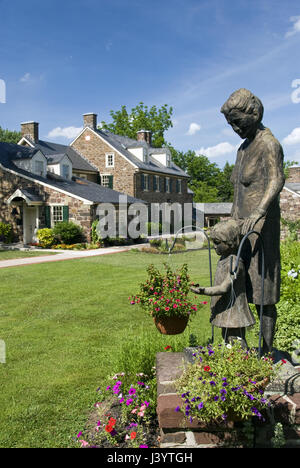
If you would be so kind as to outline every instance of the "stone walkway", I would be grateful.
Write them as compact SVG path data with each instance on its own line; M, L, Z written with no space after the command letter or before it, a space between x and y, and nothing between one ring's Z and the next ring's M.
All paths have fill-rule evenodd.
M43 255L35 257L21 258L12 259L8 260L0 260L0 268L4 268L16 266L20 266L34 264L49 262L53 262L65 260L69 260L81 258L97 256L116 253L125 252L130 250L134 248L140 248L146 244L136 244L138 245L124 246L113 246L108 248L104 248L92 250L85 250L81 251L71 250L63 250L58 253L50 255ZM52 250L46 250L46 249L42 252L55 252ZM35 251L34 249L30 249L30 251Z

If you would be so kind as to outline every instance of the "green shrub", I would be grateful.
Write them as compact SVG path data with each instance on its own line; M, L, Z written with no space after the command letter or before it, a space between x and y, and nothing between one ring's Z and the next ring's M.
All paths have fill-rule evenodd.
M80 243L83 239L84 235L83 234L83 229L78 225L72 222L65 221L56 224L53 230L54 235L57 240L61 243L68 244L73 244Z
M277 316L276 329L274 341L274 347L278 349L286 351L291 353L294 348L292 344L295 339L299 339L300 335L300 303L296 303L292 304L286 301L280 301L277 305Z
M296 303L300 301L300 243L296 241L294 242L283 242L281 245L281 299L286 301Z
M5 224L7 223L0 222L0 241L2 242L11 243L12 241L12 226L9 224Z
M45 248L49 248L53 245L55 238L53 232L53 230L49 228L45 228L43 229L39 229L37 232L37 237L41 246Z

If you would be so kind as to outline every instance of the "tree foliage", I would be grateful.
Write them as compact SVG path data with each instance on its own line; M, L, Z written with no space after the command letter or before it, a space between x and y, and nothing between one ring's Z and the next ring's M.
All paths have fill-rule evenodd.
M230 202L233 198L233 186L230 181L230 177L234 166L226 162L224 168L220 169L215 163L211 163L209 159L205 156L196 154L196 152L190 150L186 152L177 151L172 147L170 146L173 162L187 172L190 177L189 185L194 194L194 201L211 203L216 202Z
M18 142L21 138L21 133L16 131L12 131L7 129L2 129L0 126L0 142L13 143L17 144Z
M173 109L166 104L158 108L155 105L150 108L141 101L137 106L133 108L128 113L126 106L122 106L120 110L115 111L111 110L110 114L112 118L112 123L101 122L102 128L119 135L123 135L135 139L138 131L143 130L150 130L152 133L152 147L161 147L165 145L164 132L173 126L171 119Z

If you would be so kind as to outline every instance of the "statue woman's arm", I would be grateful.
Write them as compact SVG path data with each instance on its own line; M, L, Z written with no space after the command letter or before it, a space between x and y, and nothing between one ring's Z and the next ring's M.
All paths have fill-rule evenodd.
M277 196L278 196L282 189L284 184L283 159L283 153L282 148L278 141L274 139L275 140L267 142L264 156L266 169L267 185L261 200L259 206L255 207L250 216L246 218L242 228L242 234L244 235L255 227L255 225L267 212L270 205Z

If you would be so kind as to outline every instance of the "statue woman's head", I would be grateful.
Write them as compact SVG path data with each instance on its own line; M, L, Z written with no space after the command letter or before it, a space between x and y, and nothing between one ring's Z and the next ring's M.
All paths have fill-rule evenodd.
M261 100L247 89L241 88L233 93L224 104L221 109L221 111L225 116L227 121L232 127L235 132L242 138L249 138L256 130L260 126L263 116L264 110Z

